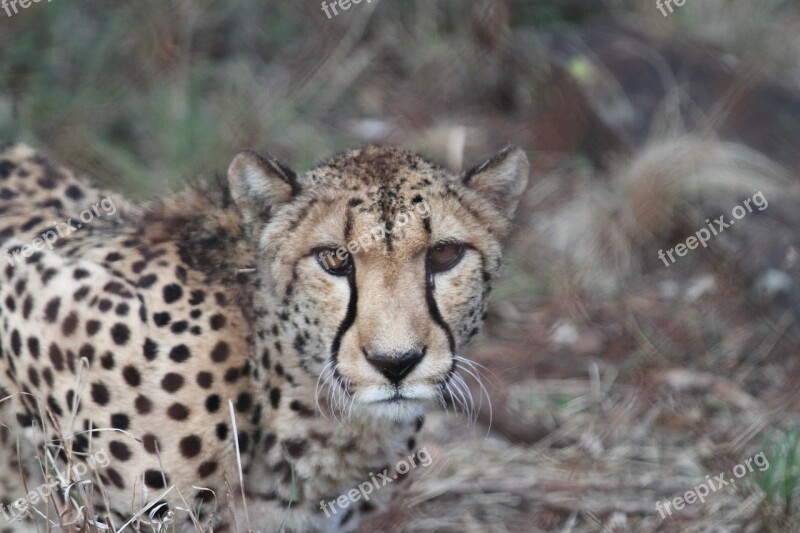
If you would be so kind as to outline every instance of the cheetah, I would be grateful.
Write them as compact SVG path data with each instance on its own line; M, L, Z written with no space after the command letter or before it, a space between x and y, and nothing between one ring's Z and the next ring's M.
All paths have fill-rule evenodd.
M523 150L510 145L470 171L456 174L400 148L371 145L336 155L301 175L275 160L246 150L233 159L225 179L190 187L174 195L137 205L76 175L24 144L0 145L0 409L0 531L28 531L36 524L58 529L70 515L63 489L79 481L90 496L94 517L78 516L117 529L132 520L173 520L177 530L344 531L354 531L365 514L382 510L405 477L395 466L401 459L420 459L417 438L427 410L438 403L464 399L463 376L473 371L461 352L485 320L490 289L501 270L501 240L507 233L528 179L528 160ZM34 493L49 468L82 463L100 452L109 459L78 480L65 468L65 484L46 499ZM378 474L398 480L349 506L326 505ZM114 212L96 209L114 203Z

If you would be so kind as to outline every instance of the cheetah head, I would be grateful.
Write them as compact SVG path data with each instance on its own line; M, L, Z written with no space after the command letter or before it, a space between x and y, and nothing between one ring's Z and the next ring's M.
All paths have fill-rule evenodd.
M263 295L257 304L268 309L267 323L256 325L281 336L291 347L298 366L318 383L318 396L327 395L330 406L348 404L348 409L384 418L403 419L419 416L426 405L463 386L458 369L468 362L457 354L479 329L486 315L488 294L501 265L500 239L506 233L527 181L529 163L522 149L510 146L471 170L457 176L409 152L389 147L371 146L337 155L301 176L272 159L248 151L237 155L227 173L232 195L257 250L257 268ZM331 401L338 393L346 402Z

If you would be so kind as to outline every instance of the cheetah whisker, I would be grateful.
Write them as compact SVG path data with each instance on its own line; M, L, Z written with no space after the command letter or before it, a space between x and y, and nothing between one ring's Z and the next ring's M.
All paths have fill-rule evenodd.
M462 376L455 374L452 383L454 389L458 392L462 399L464 406L464 413L467 417L470 423L474 424L477 420L477 412L475 408L474 400L472 394Z
M334 363L333 361L329 361L325 366L320 374L319 378L318 378L315 390L315 407L320 414L327 420L328 418L321 408L320 403L320 392L321 386L324 387L327 382L326 374L330 373L332 376L333 372L332 367ZM323 376L325 378L323 381Z
M480 388L482 394L478 409L479 409L483 406L482 397L485 396L487 401L487 405L489 412L489 421L487 427L487 436L490 431L493 419L493 411L491 397L488 391L481 380L479 367L485 369L485 367L463 356L455 355L454 359L456 362L456 367L463 371L471 377L473 378Z
M453 400L454 412L458 413L460 409L465 414L467 414L469 410L464 396L460 389L459 385L457 381L458 376L454 373L451 380L447 381L447 390L452 400Z
M449 409L444 393L447 387L447 383L445 382L440 384L437 388L438 400L441 405L445 410L449 416Z

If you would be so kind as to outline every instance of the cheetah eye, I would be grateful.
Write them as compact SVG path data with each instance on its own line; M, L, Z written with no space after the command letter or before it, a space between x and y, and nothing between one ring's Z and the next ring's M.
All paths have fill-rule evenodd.
M314 251L318 262L323 269L330 274L338 276L343 276L349 274L353 267L351 255L346 251L342 254L337 255L337 250L338 249L322 249ZM341 252L341 247L338 251Z
M427 261L430 268L434 273L446 271L457 265L463 257L465 248L464 244L452 243L440 243L429 248L427 255Z

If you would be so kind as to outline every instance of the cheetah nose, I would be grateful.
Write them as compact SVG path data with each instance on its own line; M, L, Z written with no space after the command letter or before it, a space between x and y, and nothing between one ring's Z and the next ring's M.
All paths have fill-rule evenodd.
M416 351L411 351L399 354L369 354L363 347L362 350L368 362L390 381L397 386L406 376L410 374L423 358L425 354L425 349Z

